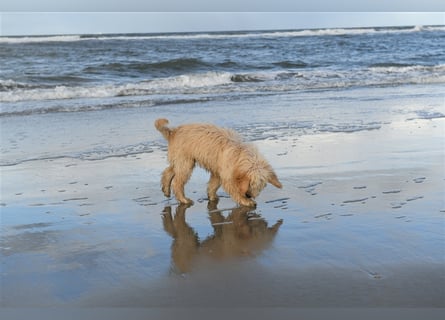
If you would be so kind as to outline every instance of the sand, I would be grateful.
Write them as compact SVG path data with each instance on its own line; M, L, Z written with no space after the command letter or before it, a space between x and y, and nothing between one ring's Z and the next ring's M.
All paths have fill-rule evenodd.
M261 193L256 210L239 209L221 189L218 205L206 201L205 187L209 174L198 168L185 190L196 203L190 207L179 206L174 199L165 199L159 187L159 177L166 164L165 141L150 152L94 160L66 158L29 161L1 168L1 237L2 275L1 306L7 308L52 307L125 307L135 308L246 307L336 308L403 307L443 308L445 304L445 233L444 118L395 121L376 129L351 132L329 132L303 136L290 134L254 141L273 166L284 186L282 190L269 186Z

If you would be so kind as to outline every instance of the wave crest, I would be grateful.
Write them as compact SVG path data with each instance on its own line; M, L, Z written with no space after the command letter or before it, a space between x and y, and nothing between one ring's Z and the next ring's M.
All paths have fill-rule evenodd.
M85 87L81 86L77 87L61 86L57 86L53 88L34 88L26 90L25 88L15 87L8 91L0 92L0 102L14 102L36 100L52 100L65 99L88 98L101 98L125 96L144 95L180 92L183 90L206 87L212 87L226 84L231 82L231 73L207 72L209 73L183 75L139 82L116 85L102 85Z
M232 92L284 92L288 91L337 88L344 88L362 86L382 86L398 84L406 84L445 83L445 65L428 66L385 63L380 63L352 71L309 69L301 69L297 72L292 70L270 70L266 72L237 73L225 72L213 72L191 73L142 81L119 84L80 86L62 86L50 87L46 85L39 87L24 85L12 80L0 81L0 102L36 101L91 98L107 98L133 96L173 95L212 95L216 96Z

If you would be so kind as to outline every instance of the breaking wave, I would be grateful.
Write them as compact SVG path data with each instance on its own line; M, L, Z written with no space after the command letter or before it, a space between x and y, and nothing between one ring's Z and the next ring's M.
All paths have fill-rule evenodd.
M11 80L0 80L0 102L36 101L43 100L120 97L127 96L143 96L157 94L193 94L235 92L250 92L260 89L270 92L275 91L305 90L329 88L338 88L354 86L384 86L390 84L440 83L445 81L445 65L429 66L410 65L387 63L372 64L367 68L353 71L331 70L318 70L286 71L274 70L266 72L237 73L225 72L212 72L194 73L137 82L132 82L121 84L107 84L83 86L65 86L61 85L54 87L29 85Z
M88 98L101 98L158 94L198 88L212 87L229 83L231 82L231 75L228 73L210 73L198 74L182 75L175 77L170 77L153 80L132 83L74 87L64 86L57 86L53 88L33 88L29 89L21 88L19 82L16 89L0 92L0 102L12 102L36 100L54 100L65 99ZM7 80L9 87L15 87L13 81Z

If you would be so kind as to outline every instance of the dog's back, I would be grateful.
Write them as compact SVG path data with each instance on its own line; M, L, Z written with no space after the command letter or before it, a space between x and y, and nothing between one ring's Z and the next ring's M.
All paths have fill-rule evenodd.
M222 128L209 124L188 124L179 126L171 131L169 138L169 159L188 158L193 158L195 162L206 169L213 172L218 171L217 165L221 163L221 159L225 157L223 153L232 150L242 144L242 138L233 130Z

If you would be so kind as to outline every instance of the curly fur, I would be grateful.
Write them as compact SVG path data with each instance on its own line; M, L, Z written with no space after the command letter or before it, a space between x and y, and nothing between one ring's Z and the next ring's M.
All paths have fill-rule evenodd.
M186 198L184 192L184 186L189 179L196 164L210 172L210 178L207 189L209 200L217 200L216 190L221 186L237 203L247 206L256 206L254 200L268 182L278 188L282 186L269 163L261 156L254 145L243 142L242 138L233 130L222 128L209 124L192 124L182 125L175 128L168 128L168 119L156 119L155 126L168 142L168 158L170 165L162 172L161 186L165 196L170 197L172 188L178 201L185 204L192 203L190 199Z

